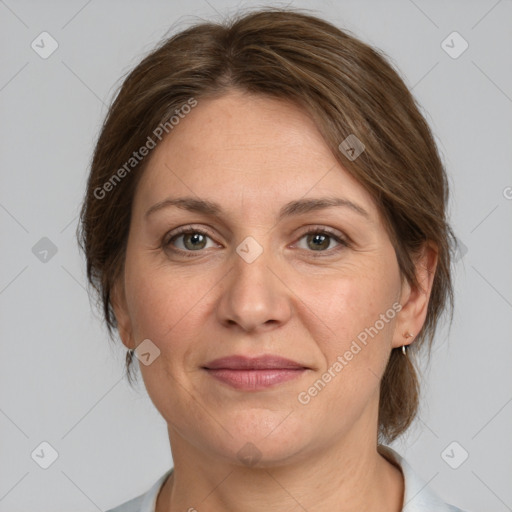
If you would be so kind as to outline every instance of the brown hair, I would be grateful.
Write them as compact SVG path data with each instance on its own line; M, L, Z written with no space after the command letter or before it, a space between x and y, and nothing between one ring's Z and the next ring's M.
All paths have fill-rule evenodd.
M402 276L414 287L419 286L415 272L415 258L427 240L437 245L438 261L424 327L416 336L412 352L426 343L430 350L436 326L443 311L454 308L450 265L454 236L446 220L447 180L432 134L414 99L401 78L382 54L351 35L318 18L297 10L265 9L239 16L221 24L202 22L167 39L146 57L127 76L109 110L95 148L77 237L86 257L88 279L98 294L110 336L117 325L111 302L113 286L122 275L134 191L150 157L136 163L134 173L126 165L135 151L154 139L158 126L172 129L169 119L187 103L222 94L233 88L293 101L311 115L336 158L372 195L385 222L395 249ZM379 417L379 437L390 442L407 429L417 413L419 385L414 363L395 349L391 354L381 385ZM363 142L365 149L357 159L349 158L338 146L351 134ZM131 358L127 355L127 374L131 385L130 366Z

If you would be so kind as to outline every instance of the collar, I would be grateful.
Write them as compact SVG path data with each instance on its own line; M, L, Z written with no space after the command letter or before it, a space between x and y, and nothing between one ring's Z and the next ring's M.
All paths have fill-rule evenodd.
M437 512L464 512L447 504L443 501L428 487L428 483L418 476L404 458L391 448L383 445L378 445L378 452L401 470L404 478L404 495L402 512L429 512L434 510Z

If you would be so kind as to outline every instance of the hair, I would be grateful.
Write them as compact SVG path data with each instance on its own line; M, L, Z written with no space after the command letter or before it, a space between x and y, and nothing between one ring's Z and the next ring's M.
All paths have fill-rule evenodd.
M378 438L390 442L406 431L417 414L419 399L419 382L414 355L425 344L429 354L439 317L449 310L453 315L453 293L451 277L451 256L455 238L447 221L448 182L432 133L415 100L402 79L384 54L320 18L295 10L270 8L238 15L221 23L200 22L166 39L134 68L123 81L105 119L94 151L77 234L80 246L86 257L88 281L96 293L111 339L117 324L112 304L114 284L122 277L134 194L138 182L151 157L134 162L134 151L154 140L157 134L170 132L172 116L186 105L237 90L293 102L311 116L338 162L372 195L394 246L401 275L412 287L420 287L414 264L427 241L437 247L438 259L425 321L406 358L398 349L392 350L380 387ZM364 144L364 150L355 160L340 149L340 145L351 134ZM131 385L130 356L128 352L126 359L127 376ZM127 169L128 162L137 170Z

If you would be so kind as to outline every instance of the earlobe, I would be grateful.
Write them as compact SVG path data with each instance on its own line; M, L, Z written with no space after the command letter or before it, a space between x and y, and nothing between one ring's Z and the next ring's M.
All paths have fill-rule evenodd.
M397 318L393 340L392 347L398 347L412 343L423 326L427 314L429 301L438 260L438 254L437 247L431 243L426 243L415 263L417 280L419 286L411 286L404 277L402 288L401 302L402 308ZM410 337L408 333L415 333Z
M123 280L120 278L114 285L112 289L111 300L112 308L116 318L119 335L124 345L129 349L135 348L133 341L131 322L128 311L126 300Z

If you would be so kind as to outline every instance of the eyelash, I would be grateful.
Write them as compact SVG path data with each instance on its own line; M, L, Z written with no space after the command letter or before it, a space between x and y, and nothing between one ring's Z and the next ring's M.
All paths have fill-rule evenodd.
M178 253L186 257L195 257L195 252L201 252L201 250L195 251L185 251L172 246L172 242L180 236L186 234L200 234L209 238L212 239L212 237L206 230L199 228L195 228L191 226L184 226L179 228L164 238L162 245L164 249L170 248L173 252ZM315 227L301 234L298 240L300 240L308 235L315 235L320 234L327 235L339 244L337 247L323 251L318 251L318 254L315 254L316 251L306 251L312 253L311 256L316 258L319 257L329 256L333 253L343 249L349 247L349 243L346 239L342 238L333 231L328 228Z

